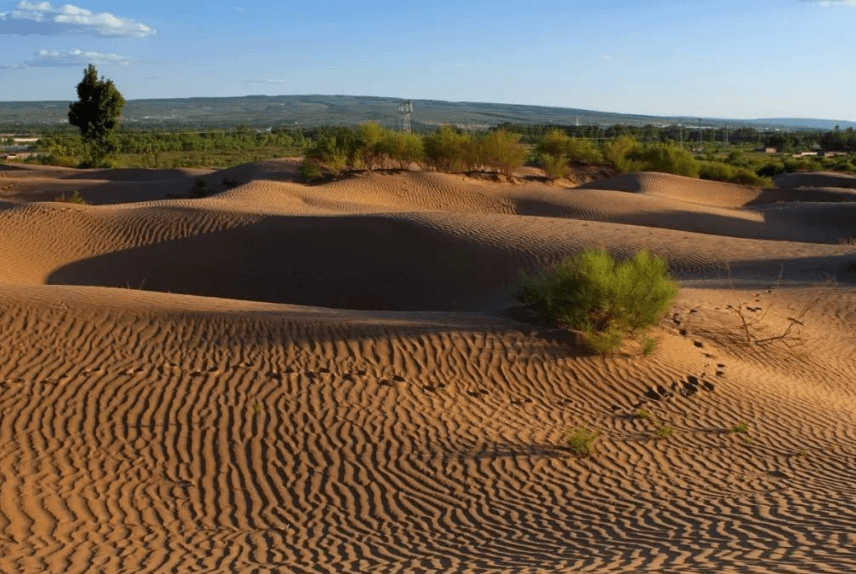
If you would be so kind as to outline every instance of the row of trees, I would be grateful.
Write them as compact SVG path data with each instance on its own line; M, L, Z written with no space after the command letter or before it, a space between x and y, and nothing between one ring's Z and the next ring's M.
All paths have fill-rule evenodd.
M144 154L170 152L248 151L272 147L294 148L302 149L308 140L299 132L284 131L272 133L240 130L236 131L190 132L174 132L154 131L150 132L117 130L110 138L114 144L114 153L131 154ZM35 144L35 149L48 154L60 156L81 156L85 154L87 142L80 134L66 131L50 133L44 136Z
M314 142L305 152L305 172L309 178L320 175L322 167L326 167L334 177L346 169L403 168L417 162L429 169L453 173L477 170L493 171L509 175L523 165L529 153L528 148L520 142L521 136L504 130L494 130L481 135L462 132L450 127L442 127L433 133L426 136L389 130L374 123L367 123L355 128L336 128L319 133Z
M425 136L396 132L369 122L356 128L336 128L318 134L316 140L305 152L304 175L311 179L322 176L324 168L334 177L347 169L403 168L417 162L427 169L452 173L476 171L490 171L510 175L528 160L541 166L550 180L566 177L571 165L588 164L608 165L618 171L653 171L761 186L773 184L769 179L746 167L713 160L699 160L682 147L665 143L643 144L627 135L601 142L571 137L561 130L551 130L533 146L523 145L521 135L498 128L480 135L460 131L450 127L443 127Z
M552 131L558 130L572 137L600 140L611 140L625 135L644 143L681 143L692 145L700 143L707 145L712 143L752 145L778 148L786 152L793 152L814 147L819 147L828 151L839 151L856 152L856 131L852 127L823 132L816 130L800 130L783 132L777 129L760 130L752 127L694 127L673 125L663 126L646 125L642 126L620 125L607 126L589 125L536 125L506 123L498 126L502 129L521 134L525 143L535 144Z

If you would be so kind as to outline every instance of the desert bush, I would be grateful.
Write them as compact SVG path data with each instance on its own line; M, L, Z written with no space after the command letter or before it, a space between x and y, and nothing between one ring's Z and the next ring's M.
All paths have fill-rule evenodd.
M779 161L771 161L757 168L754 173L761 177L772 177L785 172L785 167L783 162Z
M310 181L319 179L323 177L323 171L321 165L315 161L306 159L301 164L298 171L306 180Z
M637 142L631 137L627 135L622 135L604 144L603 149L603 154L607 162L620 171L628 171L626 164L626 156L637 146Z
M549 132L537 143L536 148L537 152L541 154L547 154L555 157L564 156L568 148L568 143L571 138L564 132L558 129L554 129Z
M544 170L548 178L552 180L559 179L566 176L568 171L568 163L563 154L554 155L550 153L541 153L539 156L539 163Z
M380 146L381 142L387 134L385 129L376 123L370 122L371 123L361 124L358 129L358 153L362 162L364 167L369 170L376 169L380 164L382 153Z
M67 203L84 204L88 203L80 194L79 190L74 190L70 197L66 197L65 192L55 198L54 201L59 202Z
M784 160L784 171L788 173L804 171L802 172L815 172L823 170L823 164L819 161L815 159L803 158L788 158Z
M638 252L634 257L624 261L617 261L606 250L590 249L562 261L550 270L535 277L522 277L515 294L518 299L531 306L544 318L562 327L581 332L584 341L593 352L601 354L616 350L627 336L638 336L645 345L647 331L657 323L672 304L677 296L677 286L670 276L665 259L654 256L645 251Z
M633 171L653 171L693 177L699 177L699 162L686 150L674 145L659 143L641 146L637 145L626 154L625 159L629 168Z
M360 143L354 131L347 128L338 128L332 131L319 134L314 144L304 152L304 163L316 162L325 165L332 176L335 177L342 173L348 166L353 164L354 159L358 154Z
M202 198L206 196L206 181L200 178L196 180L193 188L190 194L191 198Z
M509 132L504 130L494 130L484 135L478 142L478 157L481 164L508 176L512 175L514 171L522 166L528 154L526 147L520 143L521 134Z
M469 134L463 134L448 126L444 126L424 138L424 146L425 162L428 167L435 170L450 173L454 173L472 170L478 162L478 153L477 144L474 137Z
M320 158L326 166L332 177L337 177L349 166L348 155L342 151L336 151L334 152L326 153Z
M416 134L391 131L386 131L377 145L378 150L383 162L398 168L403 169L407 167L414 162L423 162L425 154L422 138Z
M582 163L598 164L603 163L604 157L600 150L591 140L579 138L570 138L565 145L565 154L569 161L573 162Z
M716 161L712 162L708 161L702 161L699 165L699 178L711 180L736 183L755 186L772 186L772 180L768 177L763 177L752 171L746 168L739 167Z

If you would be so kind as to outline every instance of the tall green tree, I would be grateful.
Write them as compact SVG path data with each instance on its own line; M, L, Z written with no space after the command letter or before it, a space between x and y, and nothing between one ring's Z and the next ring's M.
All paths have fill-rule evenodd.
M97 70L93 64L89 64L84 73L83 79L77 86L78 101L70 103L68 115L69 123L79 128L87 147L87 155L80 167L105 167L109 165L109 158L116 152L117 148L113 135L125 104L125 100L112 81L102 77L99 81Z

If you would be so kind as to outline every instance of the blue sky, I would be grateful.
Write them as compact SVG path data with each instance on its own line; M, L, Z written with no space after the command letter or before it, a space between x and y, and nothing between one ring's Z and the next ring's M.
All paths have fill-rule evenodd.
M339 94L560 106L626 113L744 118L801 117L856 120L856 1L756 0L543 1L539 2L463 0L453 2L364 0L360 2L238 0L234 2L75 0L74 5L32 1L0 2L0 100L71 100L88 61L113 80L127 99L269 94Z

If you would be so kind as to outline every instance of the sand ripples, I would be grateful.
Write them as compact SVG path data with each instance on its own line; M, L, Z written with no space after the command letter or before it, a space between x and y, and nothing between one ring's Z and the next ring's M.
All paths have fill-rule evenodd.
M747 278L766 277L784 264L787 273L819 273L852 256L853 247L767 241L620 224L585 207L553 202L551 215L529 209L552 191L527 192L512 185L464 182L458 196L454 176L398 174L311 188L269 180L250 183L209 199L98 207L37 204L0 211L7 284L0 289L0 554L1 572L638 572L845 572L855 569L853 458L856 454L854 298L849 286L730 291L703 279L731 260ZM485 313L508 305L508 290L520 268L530 269L592 244L627 253L642 247L670 256L678 273L706 288L684 288L673 314L657 329L662 344L654 357L591 357L566 333ZM775 328L819 294L821 299L804 317L804 352L744 346L735 338L734 298L767 310ZM595 456L578 460L564 446L565 431L576 424L599 430ZM674 429L669 438L655 437L664 424ZM140 284L153 291L104 288ZM160 293L169 289L207 297ZM744 422L748 433L729 431Z

